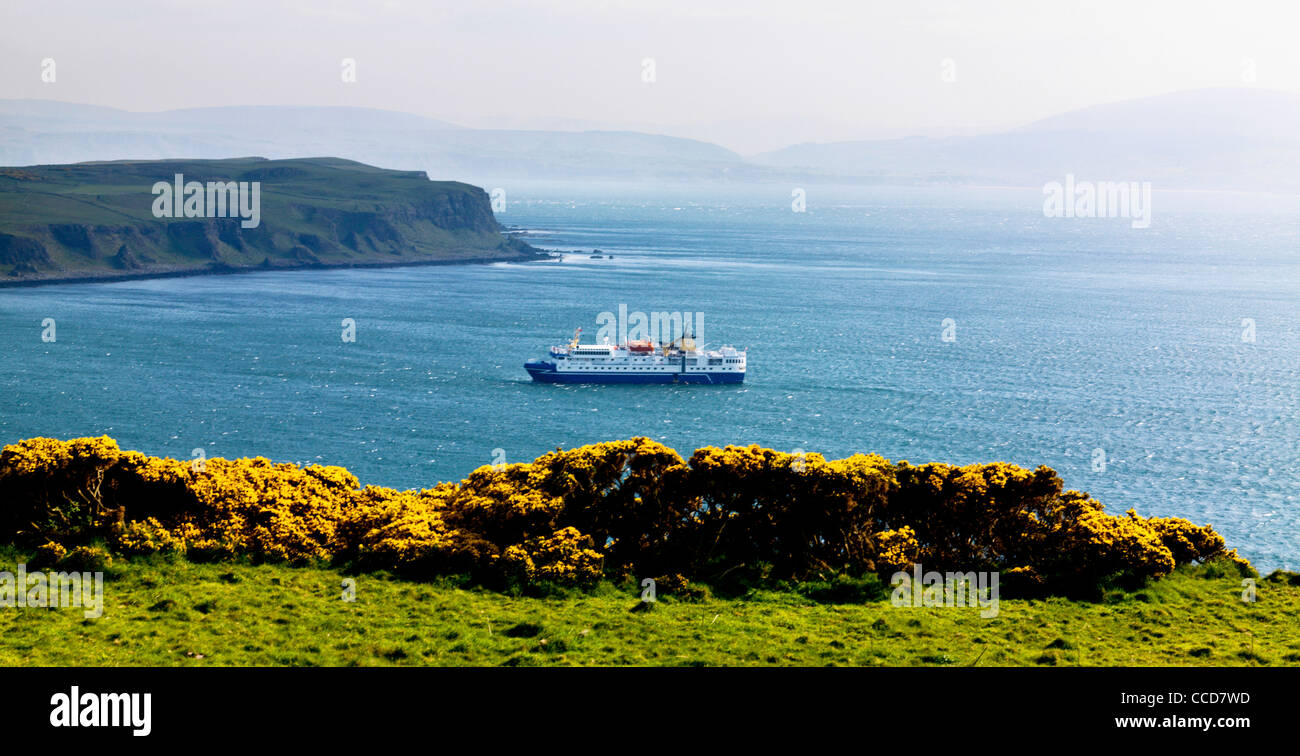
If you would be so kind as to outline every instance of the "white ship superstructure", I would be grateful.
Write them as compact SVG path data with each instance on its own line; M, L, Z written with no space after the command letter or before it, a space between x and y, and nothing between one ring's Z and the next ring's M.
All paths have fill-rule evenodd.
M716 349L699 349L691 337L682 337L662 346L649 341L630 341L625 344L579 344L580 329L568 345L551 347L549 360L531 360L524 366L536 381L562 383L644 383L651 382L674 383L742 383L746 370L746 352L730 346L723 346Z

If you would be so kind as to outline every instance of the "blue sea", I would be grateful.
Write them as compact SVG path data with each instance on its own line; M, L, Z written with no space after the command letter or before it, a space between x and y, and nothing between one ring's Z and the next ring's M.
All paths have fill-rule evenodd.
M1155 192L1151 228L1134 229L1128 220L1046 218L1039 190L809 186L806 212L793 212L788 185L503 184L510 202L500 221L525 230L536 246L571 252L560 262L258 273L0 290L0 443L35 436L112 435L126 448L179 458L265 456L275 460L347 466L365 483L422 488L497 461L525 461L556 448L645 434L687 454L700 445L751 444L839 456L873 451L894 459L964 463L999 460L1056 468L1070 487L1091 492L1112 511L1181 516L1213 524L1261 569L1300 567L1300 199L1244 194ZM582 328L594 336L600 312L702 311L702 341L749 349L749 375L742 386L533 385L521 365ZM356 320L356 342L341 339L345 318ZM54 318L56 342L41 340L45 318ZM589 259L593 247L614 258Z

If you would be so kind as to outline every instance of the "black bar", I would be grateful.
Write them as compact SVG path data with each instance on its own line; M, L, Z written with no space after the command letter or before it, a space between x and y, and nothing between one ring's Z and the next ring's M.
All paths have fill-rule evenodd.
M181 668L26 668L0 670L12 700L6 708L13 723L5 743L31 736L47 747L88 740L129 746L257 745L328 746L353 738L387 742L429 742L429 751L459 750L457 733L495 749L504 743L569 745L631 743L642 737L663 745L691 731L692 742L762 745L778 734L801 738L814 753L833 743L857 743L864 752L884 747L886 734L918 745L946 739L998 747L1060 746L1090 742L1204 742L1207 737L1229 744L1248 744L1281 737L1295 720L1292 691L1298 675L1280 669L1210 668L1011 669L1007 668L745 669ZM134 736L130 727L53 727L51 697L76 685L80 693L151 693L150 735ZM1213 726L1158 726L1169 717L1211 718ZM1155 717L1154 726L1117 727L1117 717ZM1164 696L1163 703L1122 702L1122 694ZM1228 695L1236 701L1200 701L1207 694ZM1182 703L1170 704L1170 693L1184 695Z

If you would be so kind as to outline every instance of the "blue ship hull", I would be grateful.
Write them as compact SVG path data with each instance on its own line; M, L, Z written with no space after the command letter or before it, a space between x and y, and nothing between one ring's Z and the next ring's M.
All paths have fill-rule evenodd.
M525 368L535 381L546 383L587 384L602 383L626 383L641 384L645 383L668 384L737 384L743 382L744 373L732 372L723 373L697 372L652 372L643 373L559 372L553 362L534 360L526 363Z

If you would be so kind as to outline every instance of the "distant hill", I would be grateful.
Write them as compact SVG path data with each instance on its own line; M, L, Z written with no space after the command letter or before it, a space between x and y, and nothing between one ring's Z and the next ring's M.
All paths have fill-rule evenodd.
M0 284L318 266L364 266L511 259L536 259L545 255L522 241L503 235L483 189L457 182L431 182L423 172L386 170L338 158L287 159L242 158L223 160L126 161L0 168ZM247 182L244 200L250 209L252 182L259 183L257 217L232 210L233 196L222 217L155 217L155 210L164 192L153 193L156 182L174 183L176 173L193 182ZM205 192L199 201L219 210L215 195Z
M675 178L725 178L732 174L763 173L767 170L748 167L737 154L716 145L694 140L624 131L547 131L468 129L441 121L385 110L330 107L220 107L145 113L42 100L0 100L0 164L12 165L132 159L229 158L248 154L284 158L332 155L386 168L425 170L432 178L449 177L481 183L505 178L564 179L605 178L638 179Z
M481 185L509 187L509 180L745 181L890 183L899 184L937 183L1039 186L1073 172L1082 181L1150 181L1158 189L1225 189L1300 192L1300 94L1252 88L1216 88L1173 93L1071 111L1001 133L945 138L914 137L899 139L800 144L746 158L709 142L628 131L565 131L473 129L442 121L386 110L334 107L221 107L142 113L40 100L0 100L0 164L12 165L93 160L223 158L256 154L280 159L327 154L395 170L425 170L432 178L452 177Z
M751 162L776 170L814 176L1039 186L1073 172L1081 179L1150 181L1162 188L1225 189L1300 192L1300 94L1248 88L1221 88L1180 92L1075 110L1002 133L941 139L918 138L797 145L752 157Z

